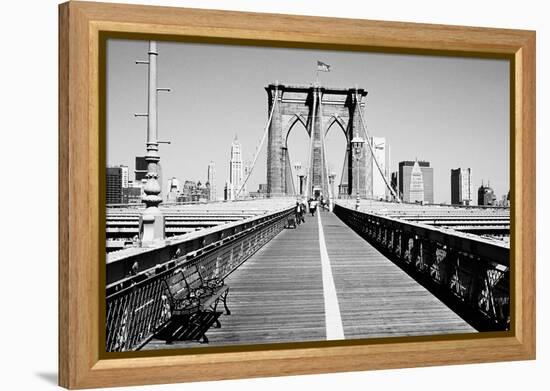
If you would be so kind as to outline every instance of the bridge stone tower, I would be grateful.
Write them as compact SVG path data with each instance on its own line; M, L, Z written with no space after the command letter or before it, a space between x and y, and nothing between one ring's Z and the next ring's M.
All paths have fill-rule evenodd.
M344 171L342 177L342 184L346 186L348 195L355 195L358 186L361 197L372 198L372 154L365 143L360 160L354 159L352 155L351 142L354 136L360 136L366 141L367 136L364 132L359 111L364 109L367 90L360 88L330 88L319 86L308 86L271 84L266 87L269 113L273 110L268 135L267 170L267 189L269 196L293 195L293 175L287 145L288 137L294 126L299 122L304 126L310 137L309 157L305 194L309 196L321 194L328 198L330 188L325 146L325 137L332 126L338 126L345 134L347 147L345 153Z

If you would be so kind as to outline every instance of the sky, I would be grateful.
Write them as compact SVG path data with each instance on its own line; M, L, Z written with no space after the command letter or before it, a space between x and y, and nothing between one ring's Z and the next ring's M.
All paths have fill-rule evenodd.
M158 42L158 87L170 87L171 93L159 92L158 115L159 140L171 141L170 145L160 144L160 152L164 189L169 178L206 182L208 164L212 159L216 166L216 184L218 196L222 197L223 187L229 176L230 146L236 134L241 144L244 160L252 161L263 134L268 114L266 86L270 83L310 85L314 81L317 59L331 65L331 71L320 73L320 84L333 87L361 87L368 91L364 116L370 136L385 137L390 146L392 171L397 171L399 161L415 159L429 161L434 170L434 202L450 202L450 170L457 167L471 168L474 195L482 182L489 182L498 198L509 191L510 138L509 133L509 61L503 60L282 48L166 42ZM107 165L128 165L133 180L134 157L146 155L146 118L133 116L147 111L147 65L135 65L135 60L147 60L148 41L109 39L107 46ZM345 149L345 138L339 127L333 126L326 140L327 158L330 169L336 173L338 184L342 169ZM303 127L295 126L289 137L289 151L291 162L306 162L308 139ZM266 183L266 142L263 146L247 186L248 191L255 191L260 183Z

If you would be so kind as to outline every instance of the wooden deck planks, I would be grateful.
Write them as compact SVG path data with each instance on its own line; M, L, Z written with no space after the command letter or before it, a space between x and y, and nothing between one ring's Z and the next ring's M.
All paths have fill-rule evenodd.
M219 329L211 328L207 333L211 346L284 342L315 341L326 340L323 290L317 218L308 216L305 223L296 229L286 229L249 259L225 281L230 287L228 304L232 314L219 317L223 326ZM322 212L322 220L327 250L330 260L345 335L346 339L475 332L469 325L331 213ZM163 341L153 340L145 349L177 348L187 346L198 346L196 342L175 342L171 345L165 345Z
M211 346L238 344L249 344L325 340L324 306L319 251L318 225L315 218L310 217L297 229L285 229L228 277L225 282L231 287L228 297L228 304L232 315L221 315L220 320L223 326L219 329L211 328L207 334ZM197 343L177 342L168 346L161 341L152 341L145 349L177 348L184 346L197 346Z
M210 344L240 343L244 344L274 342L287 342L321 340L325 338L324 329L324 311L317 225L314 218L309 218L305 224L296 229L286 229L244 264L225 281L231 288L228 301L233 315L221 317L222 328L209 332Z
M346 339L353 338L364 338L475 332L468 324L362 238L331 213L322 213L322 219L327 249L331 262L335 284L337 289Z

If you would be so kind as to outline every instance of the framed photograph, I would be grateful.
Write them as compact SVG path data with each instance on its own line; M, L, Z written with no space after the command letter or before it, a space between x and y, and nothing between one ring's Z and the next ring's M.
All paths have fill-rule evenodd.
M392 368L535 359L535 32L530 31L81 2L69 2L59 6L59 203L59 385L70 389Z

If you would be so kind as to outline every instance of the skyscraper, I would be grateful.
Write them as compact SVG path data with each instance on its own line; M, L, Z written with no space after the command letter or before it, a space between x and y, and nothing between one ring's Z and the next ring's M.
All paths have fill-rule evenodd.
M410 182L408 196L408 202L425 202L424 185L423 174L417 161L416 160L410 173Z
M482 182L482 184L478 189L478 205L481 206L495 206L496 204L496 197L493 190L490 186L485 186Z
M230 198L232 200L236 199L238 195L240 196L243 194L238 194L244 179L241 146L237 138L236 134L232 143L231 148L229 188Z
M230 200L231 198L231 191L230 186L228 182L225 182L223 193L223 197L224 201Z
M398 184L398 175L399 175L398 171L396 171L391 173L391 186L392 188L399 197L401 200L402 196Z
M215 201L217 200L217 196L215 182L215 164L212 160L208 165L207 174L207 183L209 186L210 191L209 200L211 201Z
M471 168L462 169L464 168L458 168L456 169L451 169L451 204L456 205L469 205L473 204L473 194L471 178Z
M118 204L122 203L122 168L119 166L115 167L107 167L106 172L106 204Z
M389 146L384 137L372 137L371 141L374 150L372 166L373 168L373 198L378 199L389 199L390 193L383 176L384 175L387 179L389 183L390 181ZM381 174L376 165L375 158L383 174Z
M398 184L399 188L399 192L402 196L404 202L417 202L434 203L433 192L433 169L427 161L417 161L403 161L399 163ZM413 169L416 167L413 178ZM422 200L419 198L422 192Z

